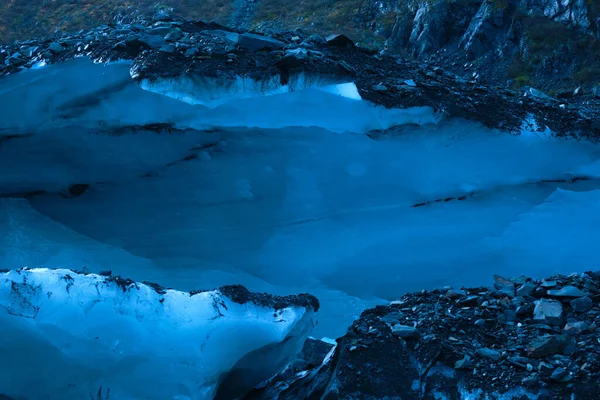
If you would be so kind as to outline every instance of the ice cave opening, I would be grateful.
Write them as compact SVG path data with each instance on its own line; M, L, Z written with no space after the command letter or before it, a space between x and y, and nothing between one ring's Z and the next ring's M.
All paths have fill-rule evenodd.
M364 308L400 297L404 292L449 285L487 285L492 274L536 276L583 271L595 263L595 231L600 222L600 149L592 143L558 138L523 127L522 135L510 135L467 120L441 119L429 108L387 109L363 101L352 82L339 85L305 82L288 89L239 82L232 92L203 81L166 81L141 87L131 80L127 63L104 65L78 59L0 78L0 168L0 268L63 268L95 272L109 270L137 281L148 281L185 291L240 283L253 291L284 295L302 292L314 294L322 304L312 336L338 337Z

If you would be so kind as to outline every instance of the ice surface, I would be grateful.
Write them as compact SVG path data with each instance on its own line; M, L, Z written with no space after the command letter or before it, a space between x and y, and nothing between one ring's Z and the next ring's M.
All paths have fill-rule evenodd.
M290 88L237 85L232 93L213 82L160 82L151 88L172 97L142 89L130 81L128 64L96 65L82 59L14 75L0 81L1 100L11 105L0 119L0 196L45 191L45 195L27 196L28 202L3 201L3 212L19 216L0 221L9 233L4 240L12 246L3 256L11 265L50 266L88 265L96 272L111 258L111 268L119 273L184 290L240 283L253 290L281 294L308 291L320 298L322 306L315 335L338 337L363 309L386 299L395 299L406 291L448 285L479 285L489 283L492 273L542 275L588 269L599 261L590 248L596 229L585 217L596 212L596 192L600 178L600 148L588 142L557 139L524 120L522 136L507 135L467 121L438 121L430 109L385 110L361 99L352 83L326 86L326 81L293 87L323 86L290 92ZM149 128L118 130L124 126L171 122L177 131L156 133ZM364 133L402 123L404 127L374 140ZM78 197L66 196L64 190L75 184L86 184L90 187ZM46 244L29 253L35 240Z
M0 133L14 135L74 126L95 130L131 124L174 123L179 127L200 129L212 126L279 128L293 126L311 126L322 127L331 131L363 133L373 129L384 129L402 123L433 123L437 120L431 109L426 107L402 110L377 107L365 101L355 101L360 96L352 83L331 86L328 80L321 82L316 78L307 83L303 78L293 82L292 86L281 86L278 82L249 84L252 88L244 88L244 80L240 77L240 85L226 88L219 86L220 82L207 81L200 84L195 81L159 81L151 85L142 83L142 86L153 91L142 90L129 76L129 65L125 63L95 64L83 57L62 64L52 65L39 70L30 70L4 77L0 81L1 108ZM216 97L215 101L193 101L190 96L203 96ZM258 98L248 98L260 94L271 94ZM294 89L308 88L290 93Z
M281 290L315 292L324 287L366 299L397 297L406 291L448 284L486 284L493 273L532 273L571 272L570 254L548 246L535 265L514 261L518 254L505 245L515 222L532 211L559 187L569 189L575 198L596 185L596 181L573 183L542 182L546 180L570 179L574 172L596 161L600 156L599 149L590 143L503 135L466 122L454 122L376 142L363 135L335 134L317 129L241 130L223 131L224 143L219 151L160 170L156 176L115 185L95 186L78 198L39 196L30 201L38 210L88 236L154 261L164 270L167 283L172 271L193 276L207 270L233 271L240 270ZM322 299L324 305L319 327L333 329L329 321L341 309ZM524 248L539 248L539 238L528 233L518 240ZM475 194L462 201L455 200L416 207L412 205L471 193ZM318 332L334 336L341 330ZM587 202L582 209L582 215L590 211ZM357 315L357 311L349 305L348 314ZM573 227L572 231L583 230L584 224ZM590 263L596 257L587 252Z
M98 275L81 275L68 270L33 269L0 273L0 371L0 392L11 397L33 399L80 399L95 398L100 389L111 399L133 400L142 399L212 399L222 378L245 357L267 351L269 356L255 359L254 384L269 377L299 349L313 324L313 312L299 306L275 310L250 303L236 304L218 291L206 291L192 296L188 293L171 290L161 293L144 284L138 283L125 288Z

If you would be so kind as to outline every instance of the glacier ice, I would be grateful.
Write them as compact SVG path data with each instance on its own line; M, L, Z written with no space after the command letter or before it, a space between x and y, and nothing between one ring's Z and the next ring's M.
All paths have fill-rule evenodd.
M3 77L0 86L2 98L2 117L0 121L0 135L4 132L11 135L26 134L34 130L48 130L76 126L80 128L105 130L115 126L172 123L183 129L187 128L202 129L213 126L275 128L294 126L322 127L331 131L365 133L373 129L385 129L398 124L409 123L425 124L437 122L437 118L429 107L407 109L386 109L364 101L356 101L359 95L352 83L333 85L326 81L320 86L313 82L304 90L288 92L294 88L284 87L275 82L257 83L246 90L242 81L233 94L219 87L217 82L204 82L159 80L152 84L143 82L140 87L130 79L128 63L96 64L82 57L61 64L48 66L40 70L30 70ZM204 100L192 98L206 94L211 98ZM272 95L255 98L260 93Z
M101 390L112 399L205 399L213 397L221 381L243 361L255 365L247 389L274 374L298 351L313 325L314 309L290 303L280 308L265 303L239 302L220 290L206 291L194 294L172 290L161 290L143 283L126 282L93 274L86 275L63 269L31 269L0 273L0 371L0 392L8 396L32 400L51 399L93 399Z
M412 290L451 284L478 285L488 283L491 273L540 275L573 271L573 256L578 270L598 260L587 247L595 229L582 217L594 211L600 173L600 149L592 143L553 138L524 122L522 136L509 135L463 120L440 121L430 108L384 109L363 101L352 82L330 85L326 81L289 88L239 83L232 93L213 81L159 81L142 89L130 79L128 63L102 65L79 59L1 78L0 87L3 103L0 131L0 197L26 197L2 201L2 227L8 233L1 260L11 267L89 267L92 272L108 269L141 280L149 280L187 291L199 283L211 287L240 282L253 290L281 294L308 290L323 301L315 335L339 336L362 309ZM68 193L74 184L86 189L74 197ZM35 241L43 244L30 252Z

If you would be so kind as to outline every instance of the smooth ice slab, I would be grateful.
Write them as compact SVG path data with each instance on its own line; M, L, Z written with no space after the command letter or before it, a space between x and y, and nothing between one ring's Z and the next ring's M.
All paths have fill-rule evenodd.
M577 192L561 189L557 189L542 203L523 214L506 229L498 239L490 240L490 245L499 245L504 251L506 262L514 272L528 268L537 275L543 274L545 269L556 271L569 272L593 270L597 269L600 261L597 250L598 227L600 226L600 190Z
M489 282L489 276L509 269L503 248L488 239L499 237L522 214L540 204L559 187L579 191L594 189L599 184L595 177L576 175L600 158L600 149L592 143L554 139L504 135L464 121L455 121L434 127L415 129L377 141L363 135L337 134L316 129L234 130L223 132L226 144L218 152L164 169L158 175L121 185L93 187L78 198L65 199L55 196L39 196L30 200L37 210L101 242L113 244L134 254L160 263L166 274L177 266L182 274L213 268L240 270L282 289L309 291L324 287L360 297L395 298L406 291L461 282L476 285ZM574 175L589 181L570 182Z
M0 394L32 400L53 399L95 399L98 393L120 400L149 399L212 399L219 384L231 370L250 363L255 368L244 375L251 386L269 377L299 350L313 323L312 317L318 306L315 299L305 294L292 299L249 294L243 287L229 287L192 294L93 274L85 275L66 270L32 269L0 273L0 371Z

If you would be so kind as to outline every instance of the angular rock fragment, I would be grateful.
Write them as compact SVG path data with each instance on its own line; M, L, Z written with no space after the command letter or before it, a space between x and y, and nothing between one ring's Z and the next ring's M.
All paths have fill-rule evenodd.
M591 309L593 304L592 300L589 297L585 296L571 301L570 304L574 311L579 312L585 312Z
M540 358L555 354L561 353L567 344L565 337L554 335L549 335L534 340L529 344L527 349L529 357Z
M477 349L475 353L478 357L491 360L496 361L500 360L502 357L501 353L496 350L491 349L487 348L479 348L481 349Z
M495 281L494 286L498 291L507 295L510 297L514 297L515 295L515 284L511 281L500 276L496 275L494 275L494 279Z
M274 50L281 49L285 47L285 43L273 38L268 37L250 33L245 33L239 35L237 44L241 47L253 51L258 51L267 49L270 50Z
M557 290L548 290L548 295L555 297L565 297L578 298L586 296L586 294L579 289L573 286L566 286L562 288Z
M542 299L535 302L535 305L533 319L538 322L545 323L551 325L558 325L562 322L563 318L563 307L561 303L557 301L553 300Z
M526 282L523 284L517 289L516 294L518 296L528 296L532 294L536 288L536 285L531 282Z
M417 328L409 326L398 324L397 324L393 326L392 331L394 335L403 339L418 339L420 336L419 330Z

